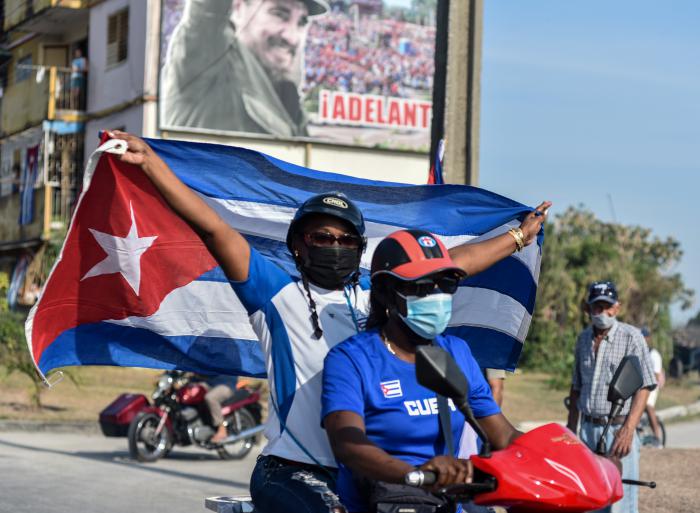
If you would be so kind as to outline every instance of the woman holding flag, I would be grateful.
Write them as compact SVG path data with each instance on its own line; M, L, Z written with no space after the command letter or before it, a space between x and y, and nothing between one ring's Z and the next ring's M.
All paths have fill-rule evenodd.
M220 266L248 313L250 322L263 348L270 387L270 411L265 433L268 441L251 476L251 493L257 511L264 513L282 511L343 512L343 507L334 491L337 466L325 432L320 426L323 359L332 347L361 330L369 310L368 293L358 283L360 258L366 246L364 217L355 204L344 193L332 192L311 196L298 209L289 227L286 242L302 279L297 280L253 249L243 235L227 223L191 189L184 184L143 139L115 130L110 136L127 142L128 150L119 157L122 161L139 167L148 177L172 209L194 229ZM551 203L544 202L525 217L519 227L481 242L461 245L448 250L453 262L469 277L533 243L540 231Z

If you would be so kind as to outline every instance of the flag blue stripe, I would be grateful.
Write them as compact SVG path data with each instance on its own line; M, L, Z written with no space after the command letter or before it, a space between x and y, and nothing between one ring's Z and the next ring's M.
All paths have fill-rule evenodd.
M521 218L533 209L483 189L461 185L419 186L374 181L315 171L281 161L254 151L233 147L188 142L148 139L149 143L171 168L188 186L212 198L247 201L295 208L311 195L336 190L344 192L359 205L367 220L395 226L408 226L425 229L439 235L480 235L500 226L515 218ZM435 215L436 212L453 212L451 216Z
M446 333L461 338L467 342L473 355L481 368L493 368L514 371L522 350L523 345L516 339L502 332L486 328L470 326L460 326L447 329Z
M510 297L519 302L531 316L534 311L537 287L533 277L526 265L516 258L508 257L490 268L476 275L461 281L460 286L486 289L494 291ZM290 258L279 259L269 253L265 253L261 248L253 244L263 255L271 259L291 275L297 278L297 272ZM198 277L197 281L228 282L227 277L219 266ZM362 269L363 276L368 276L368 270Z
M82 325L64 332L45 349L38 363L42 372L47 373L51 370L59 367L81 365L105 365L142 367L164 369L176 369L211 374L242 375L256 377L266 377L263 353L258 342L251 340L190 336L162 336L146 329L101 322Z
M521 304L531 316L533 314L535 305L537 286L530 271L524 263L516 258L509 257L476 275L469 277L461 282L460 286L466 286L487 289L509 296Z
M462 281L462 286L476 287L492 290L511 297L522 305L531 315L534 310L537 286L530 270L522 261L514 257L508 257L486 270ZM248 235L246 237L250 244L264 256L279 265L290 275L298 278L298 273L285 244L279 241ZM218 267L199 277L199 281L213 281L224 282L228 281L222 270ZM361 269L364 275L368 274L367 269Z

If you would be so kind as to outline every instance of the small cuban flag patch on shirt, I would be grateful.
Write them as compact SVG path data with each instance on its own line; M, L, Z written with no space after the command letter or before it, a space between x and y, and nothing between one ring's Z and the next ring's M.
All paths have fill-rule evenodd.
M383 394L385 398L389 398L402 397L402 392L401 387L400 380L393 380L389 381L381 382L380 385Z

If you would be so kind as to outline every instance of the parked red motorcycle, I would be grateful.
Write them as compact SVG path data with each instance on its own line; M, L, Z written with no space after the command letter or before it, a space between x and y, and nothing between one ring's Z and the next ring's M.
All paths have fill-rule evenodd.
M194 445L216 451L222 459L241 459L251 451L257 436L265 428L261 423L260 393L241 383L233 396L221 406L229 437L219 443L208 442L216 432L212 426L208 408L204 400L207 390L201 382L192 380L191 375L178 371L167 371L159 379L152 397L152 403L142 394L122 394L99 414L100 425L105 436L127 436L131 457L141 462L152 462L167 455L175 445L185 446Z

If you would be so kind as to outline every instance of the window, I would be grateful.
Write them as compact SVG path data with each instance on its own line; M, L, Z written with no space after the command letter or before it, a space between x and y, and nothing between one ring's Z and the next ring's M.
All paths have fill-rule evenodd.
M127 60L128 38L128 7L113 14L108 18L107 41L107 66L112 66Z
M31 67L33 63L31 54L21 58L17 62L17 66L15 72L15 83L19 83L30 78L33 71Z

